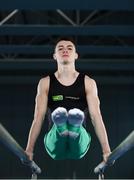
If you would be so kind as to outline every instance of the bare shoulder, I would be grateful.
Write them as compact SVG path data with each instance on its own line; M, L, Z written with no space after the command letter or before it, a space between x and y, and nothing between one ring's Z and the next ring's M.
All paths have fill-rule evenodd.
M86 74L85 76L85 86L86 86L90 87L88 86L92 87L96 86L96 81L88 76Z
M47 91L47 93L49 89L50 77L48 76L45 77L40 79L38 85L38 89L42 91Z
M86 74L85 79L85 88L86 94L97 94L97 90L98 92L97 88L96 81L88 76Z
M50 80L50 78L51 77L47 76L45 77L44 77L39 80L39 84L41 85L48 84Z

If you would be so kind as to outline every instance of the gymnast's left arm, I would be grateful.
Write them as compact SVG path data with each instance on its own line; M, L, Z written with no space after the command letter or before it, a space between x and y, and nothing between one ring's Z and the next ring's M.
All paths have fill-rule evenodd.
M106 130L102 117L100 109L100 101L98 96L98 92L96 84L96 82L92 79L87 76L85 76L85 87L86 95L88 106L89 112L93 126L94 126L95 132L98 138L101 145L103 155L103 159L106 163L108 157L111 153L110 147L109 145L108 138Z

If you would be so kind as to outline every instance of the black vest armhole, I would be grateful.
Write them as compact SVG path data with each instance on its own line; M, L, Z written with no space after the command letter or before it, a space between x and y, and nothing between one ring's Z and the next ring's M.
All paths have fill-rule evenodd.
M49 81L49 86L48 99L48 106L46 114L46 119L48 126L47 132L48 131L50 130L52 126L51 113L52 113L49 107L50 91L50 90L52 87L52 83L54 80L54 74L50 73L52 74L49 74L50 82Z
M83 85L83 90L85 95L85 99L86 97L85 84L85 78L86 74L84 73L80 73L80 78L79 76L80 80L79 78L80 82L84 82L82 83ZM88 112L88 107L86 107L83 112L84 112L85 115L85 119L83 123L83 125L86 129L87 124L87 120L89 111Z
M55 80L55 78L54 73L50 73L52 74L49 74L50 79L49 88L49 92L52 87L52 85Z
M50 75L49 73L50 81L51 83L54 79L55 78L53 73L51 73Z
M84 81L85 77L85 73L80 73L79 78Z
M85 90L85 75L87 74L83 73L80 73L79 78L80 82L83 82L80 84L83 84L83 88L85 94L86 93Z

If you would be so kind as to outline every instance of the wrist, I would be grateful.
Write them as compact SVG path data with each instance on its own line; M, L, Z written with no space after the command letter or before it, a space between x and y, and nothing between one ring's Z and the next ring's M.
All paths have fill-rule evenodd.
M28 156L30 160L34 160L33 159L34 154L33 151L26 150L25 152L27 156Z
M26 149L27 152L32 153L33 153L33 147L29 146L27 146Z
M103 154L107 154L111 153L111 150L109 149L107 150L103 150L102 152Z
M103 159L106 163L108 159L110 154L111 154L111 151L106 151L108 152L103 152Z
M107 153L103 153L103 158L107 157L112 153L110 152L105 152Z
M107 144L103 144L102 149L103 154L106 154L111 153L111 150L109 145Z
M25 151L27 154L31 155L35 154L33 152L33 148L27 147Z

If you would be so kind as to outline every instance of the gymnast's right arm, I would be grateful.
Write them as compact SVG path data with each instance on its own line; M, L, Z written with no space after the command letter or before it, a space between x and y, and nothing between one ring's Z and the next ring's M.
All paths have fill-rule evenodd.
M25 153L28 155L31 161L33 158L33 153L35 144L41 130L42 125L45 115L47 108L48 97L49 81L49 76L46 77L41 79L39 82L37 89L37 93L35 101L35 106L34 117L31 128L29 133L27 145Z

